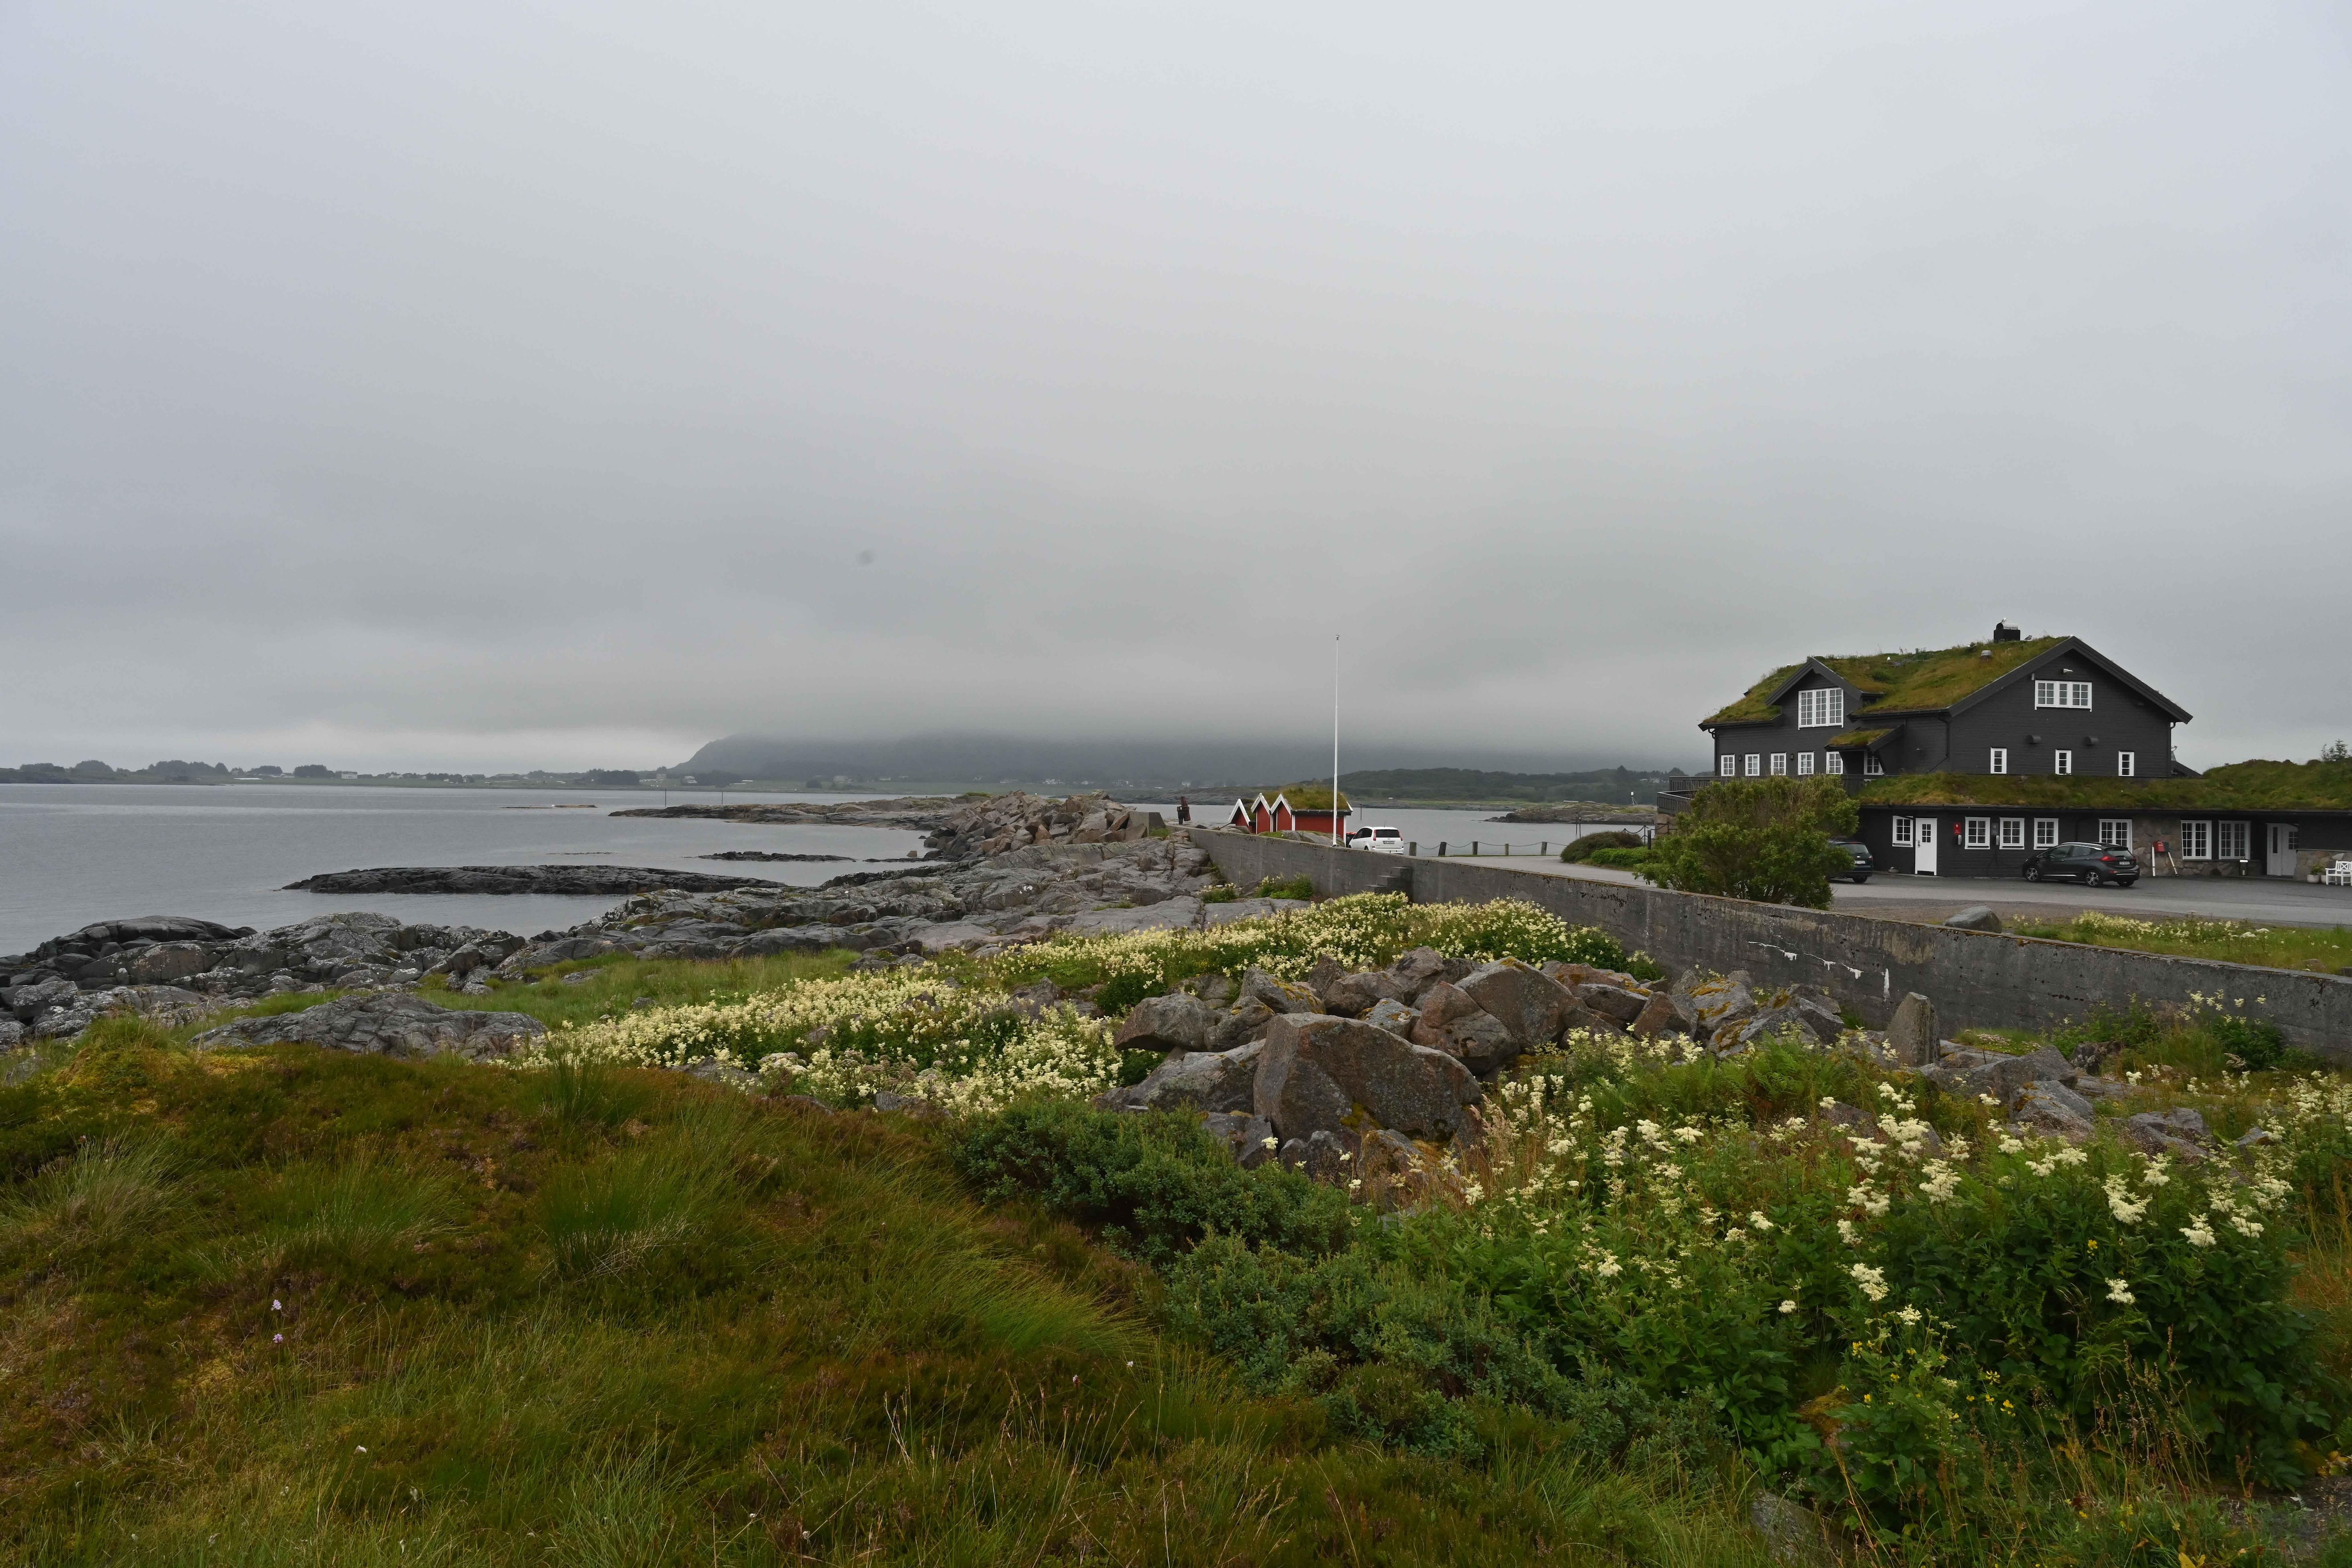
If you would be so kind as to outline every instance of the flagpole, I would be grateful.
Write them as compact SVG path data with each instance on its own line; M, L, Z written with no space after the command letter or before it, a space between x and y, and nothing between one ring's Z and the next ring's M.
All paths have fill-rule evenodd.
M1339 752L1339 636L1335 633L1333 668L1333 758L1332 766L1333 799L1331 812L1333 847L1338 847L1341 843L1340 833L1341 812L1340 804Z

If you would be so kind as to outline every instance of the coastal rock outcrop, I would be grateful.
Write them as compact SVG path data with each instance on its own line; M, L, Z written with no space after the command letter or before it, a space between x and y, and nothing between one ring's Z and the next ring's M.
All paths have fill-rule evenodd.
M245 998L315 986L360 989L411 983L465 950L494 965L523 944L523 939L503 931L402 921L388 915L355 911L333 914L263 932L180 917L152 917L97 923L43 943L29 953L0 959L0 1007L22 1023L38 1026L47 1011L84 1009L75 995L167 985L211 998Z
M197 1048L273 1043L308 1043L357 1053L415 1060L446 1053L474 1060L505 1057L547 1032L539 1021L522 1014L448 1009L413 995L384 994L341 998L296 1013L238 1020L197 1036L191 1045Z

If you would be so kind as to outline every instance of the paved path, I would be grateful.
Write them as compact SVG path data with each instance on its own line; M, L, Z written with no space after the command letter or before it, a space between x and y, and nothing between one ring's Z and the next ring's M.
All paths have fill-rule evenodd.
M2352 889L2270 879L2144 879L2133 888L2086 889L2069 883L2030 884L2022 880L1879 875L1864 885L1832 884L1832 907L1842 911L1916 921L1937 921L1968 906L1988 904L2004 916L2063 921L2084 910L2147 918L2189 914L2269 923L2326 927L2352 925ZM1643 885L1631 873L1528 856L1458 858L1477 864L1630 885Z

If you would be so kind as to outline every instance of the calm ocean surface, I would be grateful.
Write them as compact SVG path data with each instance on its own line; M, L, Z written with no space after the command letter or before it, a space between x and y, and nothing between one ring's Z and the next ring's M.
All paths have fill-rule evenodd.
M529 934L588 921L621 900L602 897L387 895L322 895L278 889L316 873L373 867L529 863L628 865L751 876L803 885L876 867L860 864L728 863L696 858L711 851L738 848L897 858L921 848L921 835L903 830L612 817L612 810L661 804L659 794L272 785L0 784L0 953L16 953L95 921L152 914L184 915L265 929L341 910L374 910L414 921L467 924ZM806 792L786 796L730 793L727 803L790 799L824 801L870 797Z

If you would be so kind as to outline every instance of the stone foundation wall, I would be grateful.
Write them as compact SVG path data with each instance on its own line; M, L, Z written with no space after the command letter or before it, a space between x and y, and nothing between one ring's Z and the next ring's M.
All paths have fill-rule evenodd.
M2352 1066L2352 978L2261 968L1783 907L1429 858L1412 858L1194 827L1192 838L1238 886L1306 875L1321 896L1381 890L1402 872L1415 902L1528 900L1576 925L1592 925L1672 969L1747 970L1759 984L1819 984L1874 1026L1882 1026L1906 993L1929 995L1948 1026L2047 1029L2104 1005L2187 1005L2214 996L2273 1021L2297 1046Z

